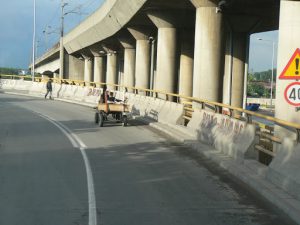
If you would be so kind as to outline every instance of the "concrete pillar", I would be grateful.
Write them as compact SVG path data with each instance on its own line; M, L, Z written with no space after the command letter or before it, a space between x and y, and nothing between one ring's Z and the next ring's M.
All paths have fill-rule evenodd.
M177 53L177 31L175 27L175 20L172 14L167 12L162 12L155 11L146 13L148 16L156 26L158 28L157 47L157 64L156 85L156 89L167 92L172 93L177 93L177 83L178 79L176 70L177 70L176 62L177 58L176 59Z
M188 33L184 33L181 39L181 47L180 60L179 81L179 94L181 95L188 96L192 96L193 84L193 63L194 45L194 41L193 39L194 35Z
M135 64L136 50L132 48L126 48L124 51L124 84L125 86L134 87L135 85Z
M118 71L117 54L117 53L113 51L107 53L107 60L106 83L111 84L117 84ZM108 89L113 90L115 89L115 87L110 85L108 85Z
M249 38L250 34L254 32L257 27L261 22L261 18L251 15L231 15L227 17L227 26L226 39L225 58L223 84L223 103L237 107L243 108L245 103L246 97L246 87L247 80L246 80L248 72L247 70L249 49Z
M106 54L104 50L101 46L94 46L89 49L93 56L94 65L93 72L93 82L105 83L106 69Z
M219 1L195 0L191 0L191 1L197 9L196 14L195 41L194 64L193 91L193 96L196 97L212 101L221 101L222 89L222 80L223 58L222 38L223 34L222 29L222 14L216 12L217 2Z
M83 58L81 59L75 57L71 55L67 55L65 58L65 77L72 80L84 80L84 62Z
M136 55L135 60L136 58L135 67L135 87L143 88L148 89L150 86L150 50L149 37L150 31L142 27L132 27L127 29L129 30L129 31L136 40Z
M231 101L231 105L235 107L243 108L243 104L244 84L244 79L245 65L247 49L247 36L249 36L245 33L233 33L233 49L232 70L232 84Z
M125 38L121 39L121 37L119 40L124 49L124 68L123 85L127 86L128 87L134 87L135 85L135 80L136 54L135 43L130 40L129 38ZM132 89L128 89L129 92L133 92L133 90Z
M92 56L89 56L83 55L84 59L84 81L87 82L92 82L93 80L93 63Z
M277 72L278 75L276 83L276 90L275 113L275 117L295 123L300 123L300 112L293 106L286 101L284 95L285 90L289 84L297 80L283 80L278 78L285 68L296 49L300 47L299 36L300 38L300 13L299 15L300 7L300 1L284 1L282 0L280 8L279 37L278 47ZM285 129L277 127L276 130L276 135L282 136L288 136L293 137Z
M243 108L244 86L244 81L245 65L247 49L247 40L248 34L241 32L228 32L227 35L226 42L225 65L224 71L223 86L223 103L231 105L235 107Z
M97 82L103 83L105 82L106 64L105 66L106 61L105 60L105 56L94 56L94 80L92 81Z
M231 105L231 96L232 90L231 92L232 82L232 72L233 46L233 41L232 32L230 31L229 30L226 34L225 54L224 76L223 79L223 88L222 103L229 105Z

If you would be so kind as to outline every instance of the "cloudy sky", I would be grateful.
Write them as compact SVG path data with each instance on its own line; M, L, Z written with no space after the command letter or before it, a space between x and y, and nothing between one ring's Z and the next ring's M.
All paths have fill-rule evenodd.
M31 61L32 55L32 42L33 20L33 0L2 0L0 11L0 26L1 30L0 37L0 67L6 67L27 68ZM36 0L36 28L37 54L40 55L48 48L58 41L59 36L58 32L60 25L60 6L61 0ZM251 36L250 61L249 69L254 72L266 70L271 68L272 49L272 45L270 41L258 41L257 38L261 38L273 41L277 41L278 32L269 32L267 33L256 34ZM86 17L98 8L102 4L104 0L63 0L68 4L65 8L66 12L73 11L77 12L66 15L65 20L65 31L67 32Z
M0 15L0 26L1 30L0 35L0 67L8 67L27 68L32 59L33 17L33 0L1 0ZM53 44L58 41L59 35L58 33L60 25L60 10L61 0L36 0L36 30L37 52L39 55ZM64 2L68 4L65 8L66 12L74 11L77 13L71 13L65 16L65 31L68 32L73 27L98 8L102 4L103 0L64 0Z

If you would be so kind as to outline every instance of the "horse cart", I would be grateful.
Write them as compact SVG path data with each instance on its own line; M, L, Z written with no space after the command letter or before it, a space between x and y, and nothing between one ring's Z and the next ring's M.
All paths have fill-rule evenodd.
M96 109L95 118L95 123L99 125L99 127L103 127L104 123L104 122L108 120L108 115L111 114L114 119L118 122L122 122L122 126L126 126L128 125L128 121L130 114L130 108L128 104L116 102L114 103L99 103Z

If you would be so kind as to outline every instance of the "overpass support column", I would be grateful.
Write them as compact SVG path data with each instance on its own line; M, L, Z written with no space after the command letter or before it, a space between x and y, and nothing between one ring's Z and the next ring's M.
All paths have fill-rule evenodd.
M89 56L83 55L84 61L84 81L87 82L92 82L93 78L92 79L93 75L93 61L91 56Z
M131 43L131 41L127 39L119 39L119 40L121 44L124 48L124 78L123 85L131 87L134 87L135 85L135 75L136 59L136 55L135 44ZM133 92L132 88L127 91L132 92Z
M176 71L177 67L176 65L177 55L177 30L175 27L175 19L173 18L173 14L167 12L149 11L148 16L156 26L158 28L157 49L157 62L156 87L159 90L171 93L177 93L177 83L178 79Z
M185 32L182 36L181 41L181 51L180 60L179 81L179 94L182 95L188 96L192 96L193 84L193 61L194 45L194 41L193 39L194 35Z
M101 55L102 56L98 55L99 56L94 55L94 80L92 81L97 82L104 83L105 81L105 73L106 69L105 60L105 56Z
M295 51L300 48L300 44L299 40L300 34L300 1L285 1L281 0L280 10L279 33L277 66L277 70L278 78L283 71L292 57ZM285 91L290 84L296 81L296 79L292 80L286 80L277 78L276 87L275 115L275 117L281 119L286 120L290 122L296 123L300 123L300 113L296 106L289 104L285 98ZM299 76L299 62L298 64L295 58L291 65L292 67L290 74ZM276 130L276 134L281 137L285 136L287 137L292 135L285 129L277 127ZM296 94L290 94L286 97L292 96L288 99L293 103L299 102L298 89L294 88ZM288 93L291 93L292 88L290 88ZM300 58L298 54L296 58Z
M106 55L104 49L100 46L96 46L91 48L90 49L90 50L93 56L94 62L94 66L93 70L94 74L93 79L94 77L93 82L98 82L103 83L105 82L106 70Z
M118 61L117 57L117 53L114 51L108 51L107 54L107 60L106 77L106 83L111 84L117 84L118 70L118 66L117 61ZM107 88L111 90L115 90L115 87L110 85L109 84Z
M223 47L222 40L223 42L222 14L216 12L218 1L213 0L209 1L205 0L190 0L194 5L197 8L196 13L195 42L194 57L194 66L193 89L193 97L196 97L212 101L221 101L222 89L221 85L222 81L223 57Z
M66 70L65 77L67 77L69 79L80 80L84 80L84 75L83 77L84 71L84 61L71 55L67 55L65 58L65 72Z
M227 37L226 45L225 68L224 72L223 95L223 103L231 105L235 107L243 108L244 84L245 64L246 60L247 48L247 42L248 34L243 32L230 32Z
M148 30L143 27L134 27L128 28L129 31L136 40L136 53L135 60L136 58L135 65L135 87L143 88L148 89L150 86L150 47L149 38L150 34L149 30ZM132 51L131 54L133 53Z
M246 60L247 46L247 39L248 35L245 33L234 33L233 36L233 51L232 72L232 88L231 105L235 107L243 108L244 85L245 64Z

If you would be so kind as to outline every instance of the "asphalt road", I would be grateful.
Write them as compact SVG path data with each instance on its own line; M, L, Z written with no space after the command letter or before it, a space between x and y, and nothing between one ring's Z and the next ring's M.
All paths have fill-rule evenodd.
M94 211L98 225L244 225L261 224L276 225L293 224L289 219L250 190L210 161L202 157L195 151L182 146L171 139L145 125L133 121L128 128L109 120L102 129L93 123L94 112L91 108L55 101L10 95L0 93L0 225L82 225L93 224L92 217ZM87 162L91 173L87 172Z

